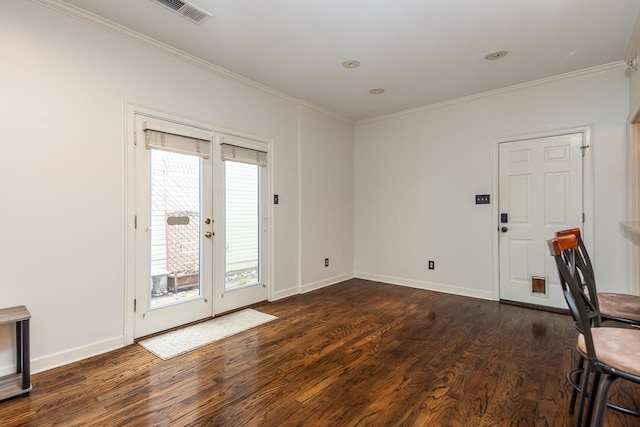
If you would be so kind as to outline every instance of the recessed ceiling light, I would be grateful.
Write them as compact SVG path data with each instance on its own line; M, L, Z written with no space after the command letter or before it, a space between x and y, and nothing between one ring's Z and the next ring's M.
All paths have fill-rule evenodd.
M356 60L349 60L342 63L343 67L346 68L350 69L359 67L360 66L360 62Z
M485 58L487 60L495 60L500 59L506 56L509 53L505 50L500 50L502 51L498 51L492 52L486 55Z
M381 94L386 90L383 88L374 88L369 91L370 93L375 95L380 94Z

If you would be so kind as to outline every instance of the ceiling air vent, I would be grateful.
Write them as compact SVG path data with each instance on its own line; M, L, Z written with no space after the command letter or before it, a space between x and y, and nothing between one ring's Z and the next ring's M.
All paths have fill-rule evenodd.
M202 23L212 16L211 14L186 1L176 0L151 0L171 10L194 23L198 24Z

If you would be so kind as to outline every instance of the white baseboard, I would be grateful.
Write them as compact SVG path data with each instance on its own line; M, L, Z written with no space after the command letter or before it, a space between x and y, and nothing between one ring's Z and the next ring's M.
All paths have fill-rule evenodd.
M36 373L72 363L84 359L111 351L124 347L124 336L118 336L84 346L78 347L58 353L35 358L31 360L31 372Z
M16 366L2 366L4 367L0 367L0 377L3 377L11 374L15 374L16 372Z
M294 287L274 292L273 299L270 301L274 301L300 294L302 294L329 286L351 279L355 277L353 274L346 274L342 275L336 276L319 281L302 285L302 287Z
M274 292L273 297L271 301L275 301L278 300L292 296L299 294L299 287L294 287L286 289L277 291Z
M353 274L345 274L343 275L335 276L330 278L315 282L306 284L302 286L301 293L305 293L319 289L329 286L351 279L355 277Z
M420 281L403 278L358 272L354 275L357 278L381 282L390 284L446 293L468 297L490 300L494 300L492 290L480 290L449 285L431 282Z
M116 337L57 353L31 359L30 367L32 375L33 374L45 371L91 357L124 347L124 341L123 336ZM16 369L15 365L0 367L0 376L14 374Z

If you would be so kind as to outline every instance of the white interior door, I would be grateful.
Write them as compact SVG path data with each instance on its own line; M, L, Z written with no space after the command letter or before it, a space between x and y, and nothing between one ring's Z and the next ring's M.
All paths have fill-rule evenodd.
M566 308L553 259L549 254L546 243L559 230L583 226L583 133L571 134L504 143L499 144L499 185L500 237L499 241L500 263L500 299L553 307Z
M210 133L184 125L141 115L135 115L135 191L137 223L135 233L136 268L135 338L143 336L198 320L212 315L213 264L213 189L212 156L206 152L212 148Z

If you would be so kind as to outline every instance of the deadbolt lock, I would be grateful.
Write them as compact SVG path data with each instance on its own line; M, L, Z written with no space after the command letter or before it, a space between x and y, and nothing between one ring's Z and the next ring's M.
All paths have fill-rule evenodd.
M204 222L206 223L204 224L209 224L213 221L209 218L206 218Z

